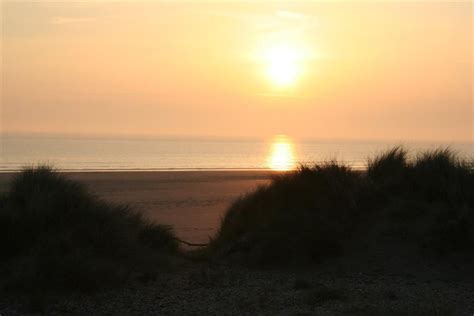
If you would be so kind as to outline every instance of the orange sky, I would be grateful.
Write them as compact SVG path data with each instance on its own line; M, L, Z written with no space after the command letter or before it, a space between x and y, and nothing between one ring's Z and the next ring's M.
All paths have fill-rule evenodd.
M2 132L144 135L178 135L263 138L278 134L287 134L294 138L330 138L451 141L473 141L472 71L472 4L468 2L449 3L431 2L294 2L276 4L267 2L179 3L170 1L130 3L84 2L2 3ZM273 66L270 56L274 47L289 51L296 61L276 59ZM269 67L276 67L276 72L282 72L284 84L279 84Z

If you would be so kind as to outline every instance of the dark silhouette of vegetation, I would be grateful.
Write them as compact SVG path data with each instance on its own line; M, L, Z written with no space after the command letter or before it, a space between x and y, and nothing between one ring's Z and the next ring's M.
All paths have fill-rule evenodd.
M377 189L381 191L380 193L386 193L393 194L393 191L399 189L399 187L403 187L403 182L406 175L408 164L407 158L409 153L400 147L394 147L394 148L383 153L377 156L373 159L368 159L367 177L376 183L377 183Z
M334 161L310 167L302 165L298 170L275 176L272 182L236 200L223 217L220 229L208 246L187 253L189 259L202 260L210 257L257 266L307 264L371 248L368 239L376 240L383 253L396 255L405 244L433 254L474 254L474 175L471 163L460 159L451 151L444 149L427 152L410 159L406 151L398 147L368 161L367 172L357 171ZM27 168L13 179L8 192L0 197L0 294L28 296L31 310L43 310L51 295L93 291L104 288L119 286L132 279L144 283L155 280L157 273L169 268L180 253L179 242L192 246L204 246L179 240L167 226L150 223L128 206L109 204L92 195L79 183L70 180L48 167ZM315 306L331 301L344 301L350 298L345 289L316 286L306 281L296 280L294 290L308 291L306 303ZM207 268L195 280L199 286L211 286L219 276ZM387 293L384 299L397 300L397 294ZM385 247L386 238L391 238L389 242L396 247ZM357 249L356 245L366 245Z
M221 249L228 253L241 252L247 254L247 259L259 264L270 264L295 260L307 261L315 260L339 253L344 239L350 234L354 218L358 216L359 202L358 197L365 195L359 191L364 188L358 185L360 176L344 166L332 162L325 165L312 168L302 167L295 172L275 177L271 185L260 188L256 191L236 201L227 212L223 220L219 233L210 246Z
M70 180L48 167L28 168L15 177L7 194L0 199L0 286L3 291L11 293L16 292L34 294L50 291L64 293L75 291L91 291L120 284L136 274L156 273L160 267L165 267L170 255L178 254L178 242L169 227L149 223L130 208L126 206L108 204L93 196L79 183Z
M333 162L311 167L303 166L296 171L278 176L271 183L237 200L228 210L224 217L218 235L212 240L209 251L212 255L238 259L248 264L275 265L320 261L328 257L343 254L349 241L358 240L360 233L384 220L392 223L392 228L396 226L394 237L432 252L474 251L474 175L468 163L459 159L447 148L424 153L412 160L408 159L407 152L399 146L368 161L367 172L355 171L346 166Z

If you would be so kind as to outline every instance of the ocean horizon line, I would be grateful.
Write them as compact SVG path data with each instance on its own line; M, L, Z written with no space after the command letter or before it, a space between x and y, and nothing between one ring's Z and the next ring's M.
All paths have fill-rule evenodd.
M145 141L199 141L222 142L266 142L273 137L280 135L291 137L294 142L302 144L309 143L364 143L368 144L372 143L377 144L397 144L401 146L415 144L446 144L461 145L474 144L474 139L449 140L441 139L437 140L423 139L393 139L371 138L330 137L295 137L286 133L277 133L266 137L246 136L236 136L198 135L166 135L115 134L98 134L54 133L18 132L2 131L0 134L0 140L5 137L8 138L29 138L83 140Z
M228 172L237 171L250 171L248 172L257 171L282 172L286 170L274 170L270 168L205 168L115 168L111 169L89 168L77 168L79 169L69 168L65 169L61 168L56 168L52 166L53 170L64 173L90 173L125 172L191 172L195 171L197 172L201 171L204 172L208 171L212 172L217 171ZM26 168L41 166L43 166L40 164L29 166L25 166L24 168L8 169L4 169L0 168L0 173L16 173L20 172Z
M26 165L21 168L14 168L10 169L0 168L0 173L17 173L27 168L34 168L40 166L44 166L51 167L53 170L64 173L91 173L98 172L96 173L117 172L208 172L234 172L232 171L238 172L243 171L256 172L260 171L265 172L287 172L297 170L299 166L311 166L319 164L323 164L328 161L317 162L304 164L299 164L294 168L286 170L278 170L267 167L244 168L234 167L222 168L206 167L198 168L194 167L184 168L109 168L111 169L103 168L57 168L52 164L38 164ZM366 167L352 165L346 161L337 161L342 164L349 165L354 170L365 170Z

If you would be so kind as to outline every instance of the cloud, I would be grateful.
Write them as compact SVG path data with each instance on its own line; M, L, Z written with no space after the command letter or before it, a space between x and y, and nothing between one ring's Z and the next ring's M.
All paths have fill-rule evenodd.
M61 25L70 24L75 24L89 22L95 19L91 17L63 17L59 16L57 17L53 17L50 22L51 22L51 24Z
M292 30L296 32L304 31L318 26L317 19L313 16L294 11L286 10L270 10L266 12L246 10L238 11L225 10L219 9L221 10L208 10L203 12L206 14L230 18L240 22L244 25L248 26L250 25L258 29L258 30L267 31L282 29L289 31Z

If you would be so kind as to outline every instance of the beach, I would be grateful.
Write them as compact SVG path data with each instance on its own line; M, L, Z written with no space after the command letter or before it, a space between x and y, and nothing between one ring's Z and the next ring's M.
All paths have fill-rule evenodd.
M474 150L472 86L472 1L98 1L2 1L2 113L0 136L0 315L450 315L474 316Z
M90 192L109 202L127 204L144 213L148 218L161 224L172 225L178 237L186 241L196 243L206 243L215 233L218 229L221 217L229 205L238 197L260 186L268 183L274 171L154 171L152 172L69 172L65 173L69 178L77 180L86 185ZM7 190L9 181L16 173L0 173L0 192Z
M215 315L227 314L294 315L471 315L474 307L472 266L473 260L471 253L454 253L442 255L420 251L415 243L396 237L404 232L393 217L377 217L369 226L363 225L344 246L344 254L340 256L329 256L310 265L279 265L269 269L243 264L238 254L212 258L187 257L185 251L179 256L163 257L163 264L154 265L151 271L142 271L134 266L128 273L127 282L119 286L105 287L92 295L79 292L63 296L45 295L41 292L32 293L27 301L21 296L5 296L0 298L0 315L19 315L38 310L53 315L71 314L76 315L104 314L143 315L153 314L174 315L204 314ZM90 192L104 200L114 203L129 204L157 223L171 225L180 239L195 243L206 243L219 229L221 217L234 200L262 185L268 184L277 171L163 171L159 172L64 172L67 178L83 183ZM8 185L15 173L0 173L0 192L8 191ZM77 222L64 221L67 231L77 227ZM122 262L114 258L108 269L112 269ZM61 268L68 269L68 264L63 264L64 256L60 255ZM405 225L414 221L411 217L400 222ZM13 271L22 273L25 268L15 266ZM87 232L87 227L82 226L79 236ZM158 252L149 251L150 258ZM289 193L293 188L293 182L287 182L291 187ZM38 260L47 260L43 254ZM298 219L298 212L294 210L294 216ZM112 238L106 233L103 238Z

